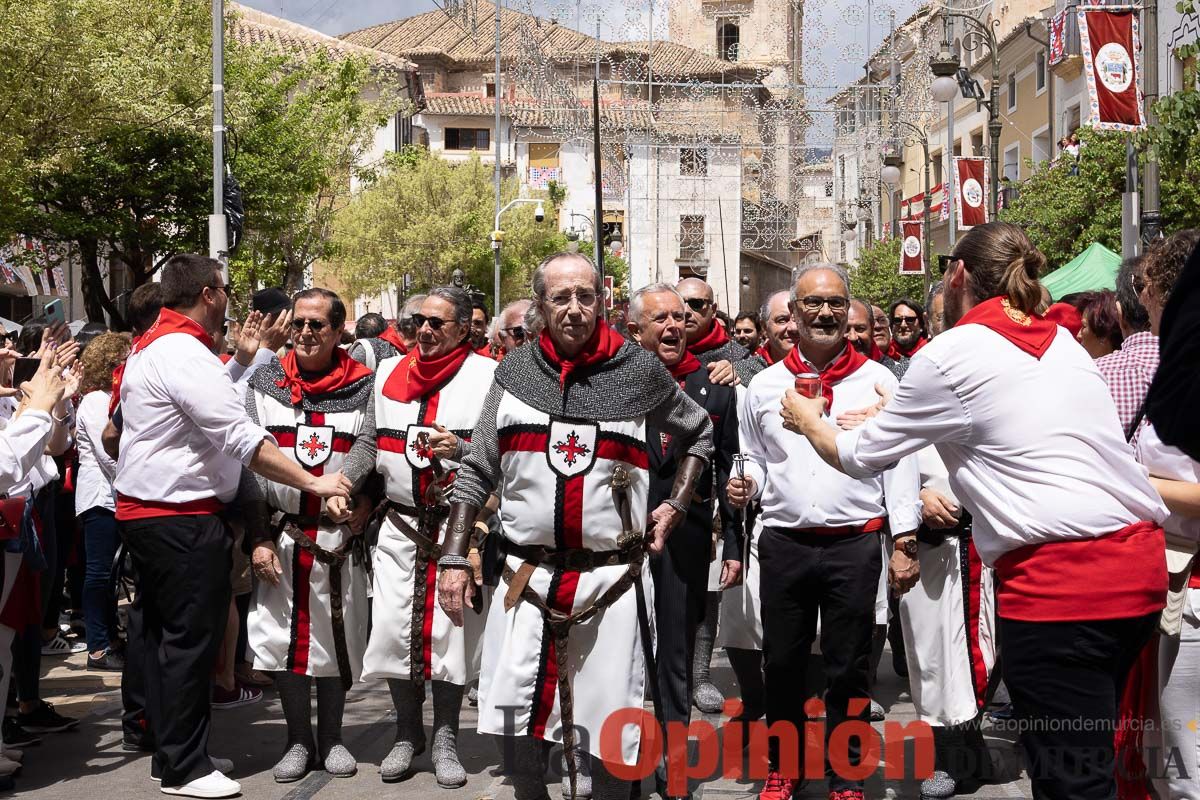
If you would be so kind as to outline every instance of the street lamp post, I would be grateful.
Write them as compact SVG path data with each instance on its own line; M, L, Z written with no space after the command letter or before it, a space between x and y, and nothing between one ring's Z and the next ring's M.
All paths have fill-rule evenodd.
M944 16L944 35L939 53L930 58L930 68L935 76L934 97L942 103L953 99L953 93L946 96L945 91L949 84L941 79L955 77L964 97L975 98L978 107L987 107L989 114L988 125L991 163L989 213L991 219L995 219L998 205L1000 170L999 165L999 143L1002 126L999 116L999 94L1000 72L997 40L994 30L1000 26L997 18L987 24L966 13L945 11ZM967 31L962 43L963 49L973 52L982 46L987 45L992 65L992 75L989 95L985 99L981 86L965 69L961 69L959 59L949 51L949 18L960 18L966 23Z
M534 198L516 198L497 210L495 215L492 236L492 246L494 253L494 259L495 301L494 312L498 313L501 307L501 246L504 234L500 226L502 215L512 207L519 204L531 204L536 203L535 218L539 223L544 219L545 213L542 200Z

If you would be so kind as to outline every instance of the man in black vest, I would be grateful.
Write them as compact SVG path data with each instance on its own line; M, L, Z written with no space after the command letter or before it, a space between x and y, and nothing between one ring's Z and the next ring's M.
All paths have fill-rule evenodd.
M704 617L709 565L712 553L713 501L716 496L720 507L722 560L721 585L722 590L740 581L741 569L740 517L727 503L724 490L738 446L735 388L711 383L698 358L687 349L683 297L668 284L651 284L634 293L629 304L628 327L633 340L659 357L686 394L707 412L713 424L714 457L700 479L686 516L660 554L649 561L655 585L658 691L664 721L689 722L693 676L692 671L697 627ZM650 477L650 507L670 497L681 455L671 436L648 424L646 430ZM667 797L663 774L655 776L661 796Z

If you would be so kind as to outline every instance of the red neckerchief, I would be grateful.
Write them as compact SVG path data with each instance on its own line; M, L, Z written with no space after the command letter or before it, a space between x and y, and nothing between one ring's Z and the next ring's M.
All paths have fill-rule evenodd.
M539 346L549 362L560 369L560 389L565 389L565 384L572 373L582 368L590 367L603 362L614 356L625 342L624 338L612 328L603 319L599 319L593 332L580 354L573 359L564 359L559 356L547 330L543 329L539 336Z
M482 347L473 351L478 355L497 361L501 361L501 355L492 352L490 344Z
M823 370L819 370L814 366L806 362L801 355L799 347L794 347L785 358L783 362L794 375L809 373L820 374L822 395L826 401L826 412L833 404L833 386L854 372L867 362L867 358L848 343L842 353Z
M371 370L351 358L346 351L340 348L334 348L334 364L329 370L314 380L308 380L302 375L294 349L290 351L280 360L285 377L275 382L281 388L289 389L292 405L299 406L304 396L318 397L343 388L372 374Z
M871 347L869 355L867 357L871 360L877 362L881 362L884 356L884 354L872 336L871 338Z
M1057 332L1058 324L1039 316L1026 314L1011 306L1007 297L994 297L976 305L961 318L955 325L980 324L994 331L1025 352L1040 360L1053 342Z
M1051 305L1044 315L1045 319L1065 328L1070 332L1073 338L1078 338L1083 322L1082 316L1075 307L1066 303L1058 302Z
M390 399L406 403L428 395L441 388L456 374L472 351L469 343L465 341L442 357L433 359L426 359L421 356L420 349L416 348L405 356L388 377L382 388L383 395Z
M923 337L919 337L916 343L910 349L906 349L900 346L894 337L890 342L887 355L894 360L898 360L901 358L910 358L930 340Z
M730 340L727 332L719 320L714 319L709 332L701 339L686 348L691 352L697 355L722 346Z
M770 354L769 348L767 344L763 344L755 351L755 355L761 357L765 362L768 367L775 363Z
M668 365L667 368L673 377L682 385L687 376L701 368L701 364L694 354L685 350L683 358L679 362L674 365Z
M196 338L211 352L215 342L199 323L173 310L164 307L153 325L141 336L133 340L131 350L125 362L114 369L112 394L110 398L109 414L112 415L120 401L120 391L126 364L129 358L143 350L156 340L166 335L176 333L186 333Z
M403 355L408 353L409 348L400 337L395 328L390 324L388 324L378 338L389 343L398 350L399 353Z

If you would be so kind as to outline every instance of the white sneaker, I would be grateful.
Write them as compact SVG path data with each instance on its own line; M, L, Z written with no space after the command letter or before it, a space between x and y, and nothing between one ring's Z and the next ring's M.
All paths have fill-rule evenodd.
M81 641L69 642L61 633L57 633L50 641L43 642L41 654L47 656L67 656L88 650L86 642Z
M233 770L233 762L229 759L214 757L210 756L209 759L213 769L225 776ZM151 780L155 782L161 782L161 776L155 776L152 771L151 776Z
M194 780L181 786L172 787L162 786L160 790L162 794L200 798L222 798L234 796L240 793L241 787L239 783L226 777L217 770L208 775Z

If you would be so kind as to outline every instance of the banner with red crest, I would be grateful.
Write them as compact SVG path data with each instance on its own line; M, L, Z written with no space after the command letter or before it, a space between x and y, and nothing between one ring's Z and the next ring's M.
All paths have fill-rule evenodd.
M1053 67L1063 61L1066 54L1066 46L1065 42L1067 11L1065 10L1054 15L1051 19L1049 25L1049 53L1048 64Z
M924 274L925 268L925 257L923 243L923 221L906 221L901 221L901 256L899 270L900 275L917 275Z
M1142 88L1140 84L1140 64L1141 48L1136 11L1130 6L1081 6L1077 12L1084 69L1090 102L1091 124L1096 129L1124 131L1138 131L1146 128Z
M989 177L987 159L975 157L956 157L954 161L955 207L958 228L963 230L979 225L985 224L988 220L986 197L986 188Z

